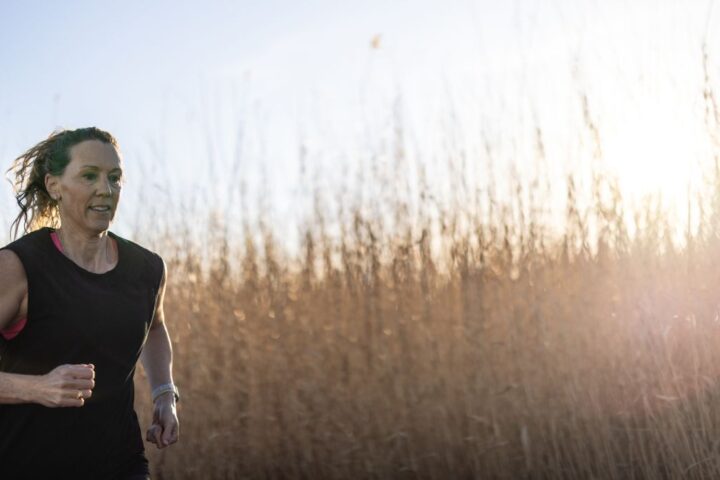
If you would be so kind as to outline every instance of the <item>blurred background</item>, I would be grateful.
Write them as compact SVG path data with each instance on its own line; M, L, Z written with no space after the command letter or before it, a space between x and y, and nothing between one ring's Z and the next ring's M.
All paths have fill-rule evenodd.
M720 474L719 345L720 187L720 7L713 1L565 1L405 0L352 2L308 1L49 2L4 0L0 7L0 165L5 165L57 129L95 126L110 131L119 140L127 178L113 231L158 251L171 269L166 309L175 351L175 377L182 390L180 443L160 453L148 448L155 478L713 478ZM6 242L17 211L10 182L0 183L0 219ZM144 426L149 422L150 402L143 370L138 368L136 406Z

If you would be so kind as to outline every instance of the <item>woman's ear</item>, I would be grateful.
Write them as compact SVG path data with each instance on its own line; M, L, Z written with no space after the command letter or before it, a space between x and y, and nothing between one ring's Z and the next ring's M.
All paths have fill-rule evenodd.
M58 191L58 177L51 174L47 173L45 177L45 186L48 193L53 200L58 201L62 199Z

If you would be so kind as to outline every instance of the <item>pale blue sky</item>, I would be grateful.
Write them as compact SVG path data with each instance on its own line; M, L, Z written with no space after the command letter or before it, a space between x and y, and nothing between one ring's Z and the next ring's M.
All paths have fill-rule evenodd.
M535 169L535 126L543 128L548 159L544 167L554 179L569 169L589 163L593 151L583 121L580 94L585 93L601 135L606 165L617 173L630 195L661 189L679 203L688 183L700 182L700 163L708 159L710 146L703 124L701 42L704 34L709 41L711 81L720 78L717 44L720 12L713 12L711 2L647 1L411 1L211 1L139 2L2 0L0 9L0 157L3 165L56 128L95 125L113 132L121 142L129 178L117 227L121 231L139 214L140 198L153 198L160 210L173 207L169 200L200 194L208 205L232 206L238 199L227 196L228 185L245 181L253 197L264 169L271 180L270 198L282 227L305 210L312 177L329 191L347 180L373 156L390 164L385 147L392 138L393 114L402 119L412 156L427 165L433 179L442 179L448 155L465 150L470 183L488 184L483 141L492 145L499 189L513 164L525 172ZM8 184L0 186L0 219L14 213ZM306 177L301 177L297 154L301 141L307 146ZM553 195L561 201L565 193L559 181ZM380 35L378 49L370 46L374 36Z

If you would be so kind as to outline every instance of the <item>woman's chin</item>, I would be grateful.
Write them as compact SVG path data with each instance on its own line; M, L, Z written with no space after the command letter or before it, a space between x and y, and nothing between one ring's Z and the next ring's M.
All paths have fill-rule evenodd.
M97 220L88 225L88 229L96 233L102 233L108 230L112 222L112 219L107 219L109 220L97 221Z

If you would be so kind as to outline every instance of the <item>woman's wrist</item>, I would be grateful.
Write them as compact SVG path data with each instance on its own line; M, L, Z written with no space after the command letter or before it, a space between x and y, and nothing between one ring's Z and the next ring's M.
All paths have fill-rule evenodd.
M175 397L171 392L166 392L156 397L153 401L153 405L159 405L166 404L174 406L176 404Z
M171 382L155 387L152 391L152 400L154 404L156 400L162 398L172 398L175 402L179 402L180 397L179 392L176 386Z
M23 397L24 402L31 403L41 403L41 382L44 376L42 375L37 376L33 375L22 375L22 381L25 388L21 389Z

